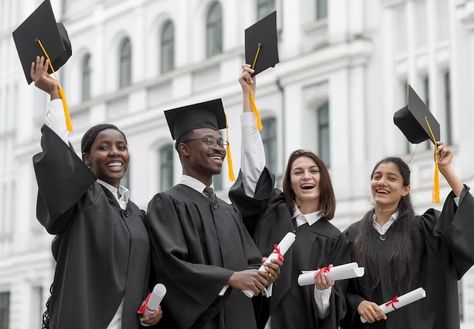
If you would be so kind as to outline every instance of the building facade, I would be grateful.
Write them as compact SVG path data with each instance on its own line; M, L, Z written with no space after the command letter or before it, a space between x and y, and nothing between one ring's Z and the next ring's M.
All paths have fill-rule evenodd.
M334 223L342 229L361 217L370 206L369 174L376 161L387 155L401 156L411 164L413 201L419 212L431 207L432 147L427 143L415 147L408 144L393 123L393 112L406 105L407 82L415 88L441 123L442 139L454 147L455 166L465 184L474 186L474 173L472 166L474 143L474 95L471 91L474 77L474 0L135 0L51 0L57 19L64 22L72 43L73 55L58 76L69 100L74 128L71 140L77 151L81 136L87 128L96 123L111 122L122 128L127 135L132 159L126 179L133 200L143 208L155 193L171 186L180 176L180 166L162 111L192 102L222 97L227 112L235 167L239 166L241 95L238 79L244 58L244 29L277 8L280 64L258 76L257 101L265 127L262 132L269 167L281 177L288 155L296 148L306 148L317 152L329 166L338 202ZM48 103L47 97L25 82L11 33L42 1L36 0L0 0L0 329L40 328L40 318L53 276L54 264L50 250L51 238L35 220L36 183L31 162L32 155L39 151L40 128ZM470 270L459 283L462 328L474 328L474 270ZM225 171L213 183L224 199L230 184ZM442 179L442 196L450 191Z

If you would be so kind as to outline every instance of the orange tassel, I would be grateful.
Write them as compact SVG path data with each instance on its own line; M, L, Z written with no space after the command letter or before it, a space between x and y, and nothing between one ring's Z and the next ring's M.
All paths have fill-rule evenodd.
M60 86L58 86L58 89L60 97L62 101L65 118L66 123L66 127L69 132L70 132L73 130L72 121L71 119L68 105L63 88Z
M233 168L233 163L231 151L230 146L230 144L228 144L226 148L227 156L228 172L229 178L231 181L235 181L236 180Z
M259 110L256 104L254 94L252 93L250 93L250 104L251 108L255 115L256 119L257 128L261 131L263 128L259 112Z
M437 145L435 148L435 159L436 157L433 179L433 185L432 198L432 202L438 204L440 203L440 182L438 166L437 151Z

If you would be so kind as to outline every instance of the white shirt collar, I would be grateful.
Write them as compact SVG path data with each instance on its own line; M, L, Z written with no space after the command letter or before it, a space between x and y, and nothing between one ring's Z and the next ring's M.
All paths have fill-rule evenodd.
M317 222L321 217L321 215L320 211L318 211L311 213L306 214L302 214L297 206L295 204L293 212L293 218L296 218L296 223L297 227L306 223L310 226Z
M99 179L97 179L97 182L109 190L114 196L122 209L125 209L127 204L129 200L130 193L128 189L124 186L120 185L118 189L112 185L106 182Z
M372 219L372 226L377 230L380 235L384 235L389 229L393 223L397 220L399 214L400 213L396 212L392 214L389 219L384 225L380 225L380 224L376 222L376 217L375 213L373 214Z
M200 181L193 177L186 175L182 175L179 181L179 183L187 186L199 192L200 193L202 193L206 187L206 185ZM212 183L211 186L212 187L213 187Z

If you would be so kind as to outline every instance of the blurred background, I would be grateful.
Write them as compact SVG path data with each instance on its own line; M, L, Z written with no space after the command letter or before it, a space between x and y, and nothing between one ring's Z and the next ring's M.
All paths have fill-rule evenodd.
M315 151L329 166L337 198L335 225L342 229L360 218L370 207L369 176L373 166L382 157L392 154L404 158L412 167L412 197L418 213L430 208L433 167L433 149L429 141L415 146L409 144L393 123L393 112L406 105L407 82L411 84L441 124L441 136L455 151L454 166L466 184L474 187L474 92L474 0L51 0L57 20L64 23L72 43L73 54L59 75L70 105L74 129L71 140L78 151L81 136L88 127L101 122L115 123L126 133L132 158L124 184L130 188L132 200L144 209L153 195L173 185L181 174L179 161L163 115L163 110L189 103L222 97L227 112L235 169L238 170L240 159L240 117L242 101L238 79L244 58L244 29L276 9L278 24L280 64L258 76L257 99L264 125L263 135L268 165L281 179L287 157L294 149L305 148ZM50 99L34 87L26 85L11 33L42 1L36 0L0 0L0 329L40 328L40 319L53 277L54 265L50 249L51 238L35 219L37 186L31 162L32 155L39 151L40 128ZM459 299L462 328L474 328L474 270L470 270L459 283ZM226 198L230 184L225 167L222 174L215 179L214 186L222 198ZM441 192L443 200L450 191L442 177Z

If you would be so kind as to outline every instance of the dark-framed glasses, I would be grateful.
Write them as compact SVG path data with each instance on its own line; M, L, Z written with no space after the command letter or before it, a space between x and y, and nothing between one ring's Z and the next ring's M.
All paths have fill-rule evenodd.
M209 146L214 146L216 145L220 147L225 147L230 144L229 143L223 139L221 138L218 139L210 136L206 136L204 137L192 139L189 139L181 141L181 143L184 143L194 141L200 141L205 144Z

